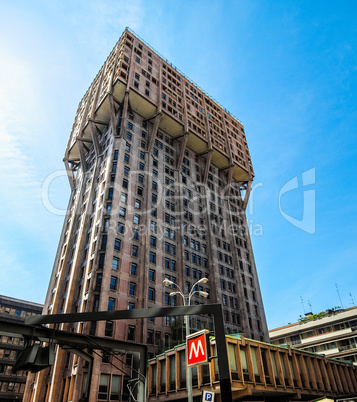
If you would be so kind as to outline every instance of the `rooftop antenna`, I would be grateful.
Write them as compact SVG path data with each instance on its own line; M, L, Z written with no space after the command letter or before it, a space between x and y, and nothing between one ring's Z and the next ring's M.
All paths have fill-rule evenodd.
M351 298L351 303L354 307L355 303L351 293L349 293L349 294Z
M308 300L308 304L310 308L310 312L312 312L312 307L310 301L311 300Z
M335 285L336 289L340 302L342 310L343 308L344 310L344 308L340 295L339 290L336 282Z
M301 303L303 307L304 314L306 314L305 308L304 305L304 301L302 297L300 295Z

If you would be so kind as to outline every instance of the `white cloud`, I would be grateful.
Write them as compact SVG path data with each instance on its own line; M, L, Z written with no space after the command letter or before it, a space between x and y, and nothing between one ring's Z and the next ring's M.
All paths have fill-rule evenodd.
M0 65L0 121L7 126L12 126L21 127L23 131L28 123L28 118L35 115L38 110L38 101L32 64L26 63L26 60L19 55L12 55L12 49L1 47L0 49L3 54L3 61Z
M4 62L0 64L0 195L0 208L6 212L4 219L17 224L22 228L27 231L43 222L41 207L41 177L39 173L41 166L41 162L35 162L34 152L38 152L40 140L43 135L42 120L39 112L43 110L43 105L37 85L39 81L38 74L32 62L28 62L21 52L17 52L3 42L0 48L4 55Z
M10 134L6 130L4 126L0 126L0 168L1 174L0 179L0 183L11 185L16 187L19 185L27 187L31 187L33 185L38 185L38 182L32 180L32 167L28 157L21 150L19 142Z
M4 126L0 126L0 179L1 207L7 211L7 216L11 215L15 221L27 224L29 226L33 225L33 220L39 200L40 188L40 181L37 179L35 170L31 160L22 150L19 141L7 131Z

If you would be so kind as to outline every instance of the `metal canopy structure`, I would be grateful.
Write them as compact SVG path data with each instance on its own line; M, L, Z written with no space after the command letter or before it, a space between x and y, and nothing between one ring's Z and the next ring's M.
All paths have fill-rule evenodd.
M219 371L219 377L222 399L226 402L232 402L231 382L224 329L224 324L221 304L212 304L210 305L200 305L180 307L164 307L145 309L122 310L85 313L62 314L35 316L28 317L25 322L28 325L34 325L94 321L136 319L154 317L180 316L202 314L209 314L213 316L214 320L214 328L217 347L217 360ZM144 367L140 367L140 373L146 372L147 359L140 359L140 366L145 365L145 372ZM77 335L79 339L83 338L88 340L94 338L84 335L71 333L71 335ZM112 340L113 343L121 342ZM127 344L127 342L122 342L122 344ZM54 330L47 329L49 332ZM97 340L104 338L96 338Z
M85 360L89 363L89 373L92 369L93 356L84 351L87 349L92 350L100 350L108 352L123 353L133 353L134 370L138 372L139 376L138 380L142 380L139 384L138 391L142 401L145 401L145 384L142 378L146 378L147 366L147 349L146 345L142 345L135 342L122 341L106 338L86 335L39 326L25 324L11 323L0 319L0 335L22 338L29 340L58 345L62 348L72 352ZM90 381L85 392L87 398L89 397Z

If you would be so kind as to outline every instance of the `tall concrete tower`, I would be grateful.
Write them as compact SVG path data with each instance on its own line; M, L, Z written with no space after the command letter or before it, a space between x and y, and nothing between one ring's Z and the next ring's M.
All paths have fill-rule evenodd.
M79 104L66 150L64 160L71 188L71 195L44 307L44 314L102 311L182 305L181 297L169 295L172 290L162 284L166 277L188 293L201 278L209 279L198 284L191 303L222 303L226 333L238 333L259 340L268 340L267 327L245 212L254 174L243 125L231 114L130 30L126 29L112 51ZM67 324L61 328L85 334L147 343L150 355L171 347L180 336L181 323L167 317L146 320ZM84 361L68 352L58 349L55 365L51 370L39 373L29 388L27 399L33 401L78 401L89 375ZM110 358L95 356L91 385L93 400L118 400L121 392L126 399L125 375L111 365ZM211 327L210 317L198 316L190 320L192 331ZM209 293L208 302L198 291Z

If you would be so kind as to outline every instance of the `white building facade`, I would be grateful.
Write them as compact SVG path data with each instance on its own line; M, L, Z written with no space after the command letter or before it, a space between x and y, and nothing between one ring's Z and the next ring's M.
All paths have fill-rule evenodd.
M348 309L334 311L316 320L309 320L308 316L306 322L290 324L286 326L274 329L269 331L271 342L276 345L288 345L300 349L347 361L351 361L357 365L357 307L353 307Z

